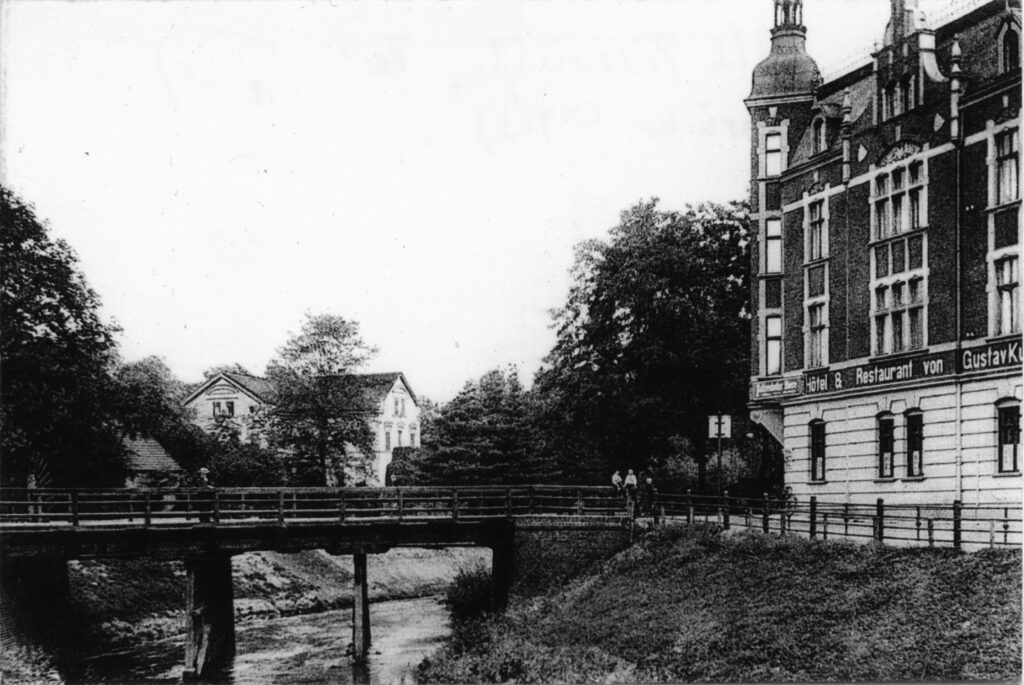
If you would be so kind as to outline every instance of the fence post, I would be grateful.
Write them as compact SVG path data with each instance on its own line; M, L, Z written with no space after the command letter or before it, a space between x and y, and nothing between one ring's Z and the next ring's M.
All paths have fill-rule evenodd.
M809 527L809 537L812 539L816 538L817 528L817 501L816 496L812 495L810 498L810 509L809 514L810 518Z
M686 495L687 517L687 525L692 526L694 522L694 509L692 499L692 490L687 488Z
M513 516L513 507L512 488L506 488L506 514L509 519Z
M823 525L822 528L822 539L827 541L828 537L828 526L829 516L827 511L823 513L822 520Z
M844 537L848 537L849 513L849 503L845 502L843 508L844 535Z
M152 516L151 493L147 490L144 497L144 524L147 528L151 525L152 521Z
M1003 531L1003 545L1008 544L1009 517L1008 513L1009 509L1004 507L1004 517L1002 525Z
M921 527L921 509L919 505L916 509L915 519L916 533L916 537L917 541L920 541Z
M769 510L769 499L768 494L766 491L763 495L763 500L762 521L763 533L767 535L770 531Z
M404 512L404 495L401 486L395 490L397 490L397 514L398 520L402 520Z
M345 500L343 491L340 488L338 491L338 503L337 501L339 522L344 522L346 513L345 508Z
M279 525L284 523L284 506L285 494L283 490L278 490L278 501L277 503L278 507L277 516Z
M220 523L220 494L218 490L214 489L213 494L213 523Z
M457 489L452 489L452 519L458 519L458 514L459 498Z
M990 548L994 548L995 544L995 523L994 519L990 519L989 544Z
M71 517L73 526L78 527L80 523L79 501L78 492L73 490L70 495L71 499Z
M933 519L929 518L928 517L927 523L928 546L933 548L934 544L934 526Z
M962 502L959 500L955 500L953 504L953 544L956 551L961 551L962 535Z
M884 542L884 503L883 498L878 498L876 502L876 540L880 543Z
M723 529L727 530L730 529L730 525L729 498L728 489L723 491L724 496L723 523Z
M584 508L583 500L582 489L578 488L577 491L577 508L576 506L578 516L583 516L583 512Z

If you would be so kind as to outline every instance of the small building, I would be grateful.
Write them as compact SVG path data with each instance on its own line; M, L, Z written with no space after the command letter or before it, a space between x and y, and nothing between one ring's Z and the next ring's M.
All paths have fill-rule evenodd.
M128 474L125 484L125 488L144 488L167 487L178 485L183 475L183 470L158 441L151 438L126 438L122 440L128 457Z
M375 450L372 456L373 470L372 482L381 484L385 482L387 468L391 461L392 451L395 447L420 447L419 406L413 390L401 372L368 374L354 374L348 378L356 383L363 397L362 407L374 435ZM195 410L195 423L205 430L211 430L218 419L231 419L238 426L242 440L252 439L254 429L250 417L261 407L273 407L275 398L273 384L265 378L232 372L221 372L204 382L185 400L184 405Z
M764 0L765 18L774 17L769 55L753 71L752 90L745 102L751 117L750 197L755 232L752 256L751 416L782 446L786 482L802 502L812 495L829 502L950 503L1019 505L1021 499L1020 408L1022 397L1022 346L1020 316L1020 228L1019 133L1021 99L1020 0L958 0L924 14L916 0L891 0L891 16L878 45L858 63L824 79L805 47L802 0Z

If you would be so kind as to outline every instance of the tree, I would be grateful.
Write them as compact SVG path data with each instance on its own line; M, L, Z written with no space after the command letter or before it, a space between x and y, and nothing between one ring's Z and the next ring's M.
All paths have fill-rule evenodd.
M571 477L602 483L614 469L656 467L678 450L672 446L678 437L689 439L700 468L700 485L705 483L706 417L709 413L742 411L745 404L749 357L748 272L748 227L743 206L701 205L681 213L660 211L653 199L623 212L608 241L590 240L577 246L571 290L566 305L552 313L558 338L535 382L541 405L540 425L547 448L555 453L564 473Z
M497 369L488 372L475 382L468 382L460 393L442 408L435 421L433 429L436 433L436 449L416 451L402 457L396 471L401 477L425 484L493 484L543 482L550 476L550 469L538 458L537 441L530 396L522 388L515 368Z
M221 373L232 373L250 376L252 374L242 365L238 363L230 363L228 364L216 365L203 371L204 382Z
M368 421L373 411L362 385L354 374L376 353L376 349L365 344L359 334L358 324L332 314L307 315L300 332L292 335L267 367L267 376L275 388L274 409L269 418L266 434L272 444L290 451L294 482L323 485L344 484L346 473L356 478L371 472L374 437Z
M6 484L25 485L31 476L39 486L104 485L124 482L125 462L112 395L111 369L116 359L115 326L103 322L97 313L101 302L78 269L75 252L62 240L52 240L31 209L5 188L0 189L0 310L3 314L3 333L0 337L0 422L0 472Z

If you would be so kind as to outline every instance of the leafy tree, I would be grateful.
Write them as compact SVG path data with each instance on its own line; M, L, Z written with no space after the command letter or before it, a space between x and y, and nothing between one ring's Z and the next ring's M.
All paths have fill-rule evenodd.
M116 359L115 327L100 320L99 299L77 267L77 256L64 240L52 240L30 206L24 204L8 189L0 188L0 308L3 314L3 333L0 337L0 422L0 472L5 483L24 486L31 476L39 486L106 485L123 482L126 466L114 409L110 371Z
M717 412L741 412L745 406L749 348L748 299L748 224L743 206L701 205L681 213L659 211L655 199L626 210L607 241L591 240L577 246L572 285L566 305L552 313L558 338L535 382L541 408L539 422L546 448L556 456L566 477L603 483L614 469L656 467L677 451L673 442L682 437L692 444L701 487L705 487L706 415Z
M239 424L227 418L218 418L211 433L207 435L210 458L208 462L212 482L218 486L241 487L267 487L285 484L287 480L284 454L279 450L265 447L258 441L241 441Z
M307 315L300 332L292 335L267 367L267 376L275 388L274 411L270 414L266 434L272 444L290 451L293 480L298 483L324 485L343 484L347 473L356 477L371 472L374 436L368 421L372 409L362 385L354 374L376 353L376 349L365 344L359 334L358 324L332 314Z
M228 364L216 365L203 371L204 382L221 373L233 373L245 375L252 375L246 367L238 363L232 363Z

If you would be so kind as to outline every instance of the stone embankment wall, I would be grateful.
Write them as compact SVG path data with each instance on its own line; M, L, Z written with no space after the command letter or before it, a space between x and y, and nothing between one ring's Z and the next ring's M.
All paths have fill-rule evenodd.
M517 519L515 534L516 557L515 562L515 576L512 587L513 594L531 594L562 583L613 556L630 545L632 540L632 529L627 519L612 517L605 518L584 517L568 519L559 516L557 520L548 517L539 516Z

